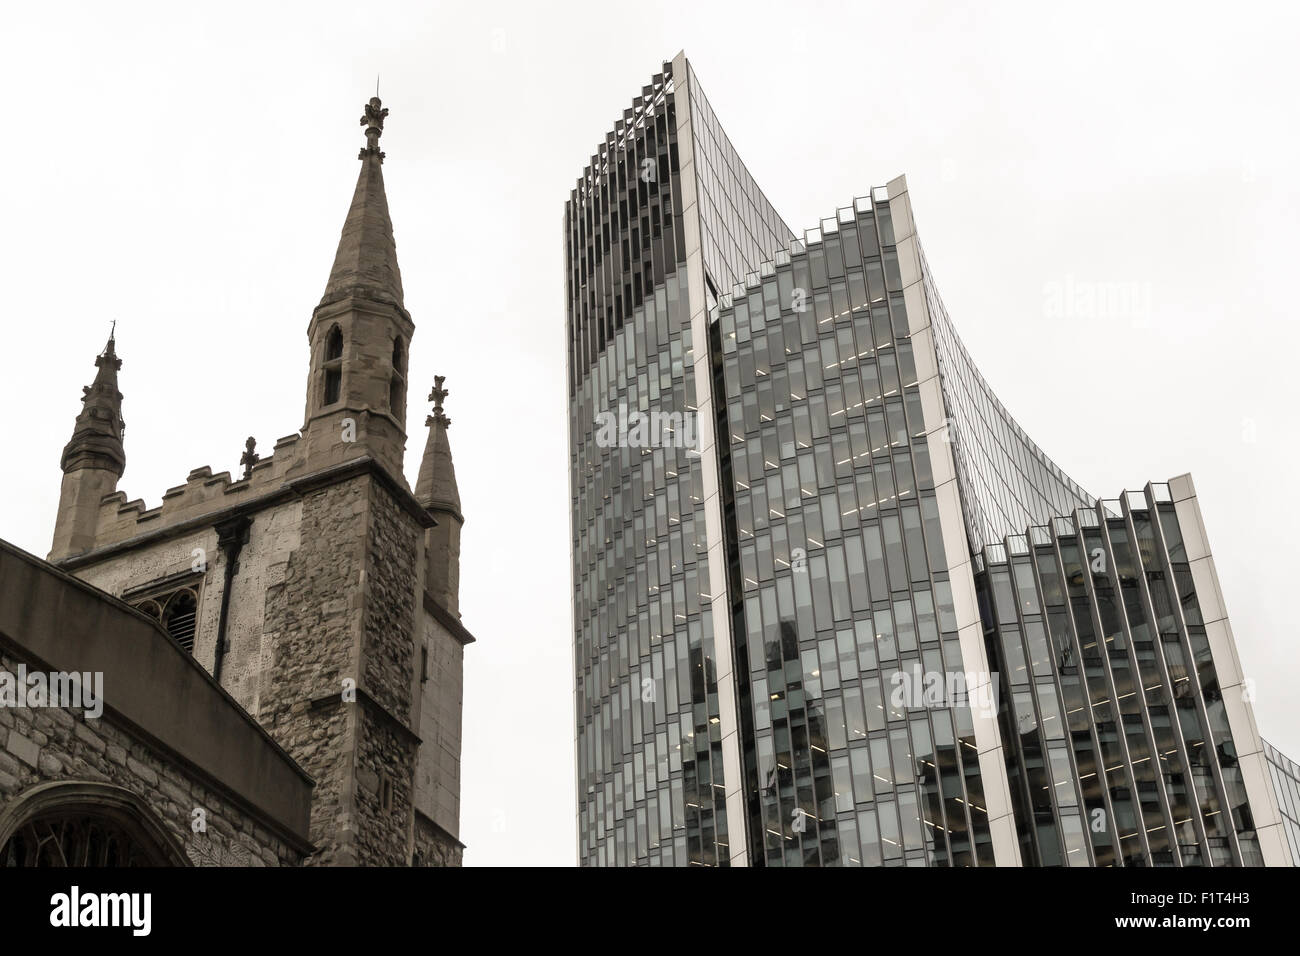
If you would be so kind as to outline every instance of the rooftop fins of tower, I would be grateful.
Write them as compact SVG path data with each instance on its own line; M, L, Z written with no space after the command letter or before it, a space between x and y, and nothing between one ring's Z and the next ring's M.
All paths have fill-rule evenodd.
M118 389L117 374L122 364L115 351L115 339L112 332L103 351L95 360L97 371L93 384L83 388L82 409L77 417L72 436L61 455L61 465L64 475L53 543L49 558L53 560L86 550L93 545L101 497L113 492L126 466L123 442L124 422L121 412L122 394Z

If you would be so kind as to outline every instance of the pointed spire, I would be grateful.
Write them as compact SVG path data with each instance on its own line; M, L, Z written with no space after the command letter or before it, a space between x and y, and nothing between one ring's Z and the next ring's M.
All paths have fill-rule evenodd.
M404 309L403 292L382 172L383 153L378 145L388 111L376 95L366 105L359 124L365 127L366 146L359 153L362 166L350 208L346 217L334 263L321 305L353 294L381 302L390 302Z
M459 618L459 566L461 529L464 522L454 468L447 436L450 420L444 413L443 402L449 392L444 387L445 376L437 376L428 400L434 402L433 413L426 418L429 433L414 494L420 504L433 513L437 524L425 532L425 563L424 586L431 600Z
M445 512L462 521L461 505L447 433L451 421L444 413L443 402L450 391L442 387L446 376L435 376L435 385L427 399L434 403L434 410L426 419L426 424L430 429L418 476L415 492L416 499L429 510Z
M95 360L97 371L93 384L83 388L83 407L76 420L72 437L63 450L61 465L64 473L85 468L98 468L110 471L121 477L125 466L125 456L123 444L124 422L121 413L122 396L117 386L117 374L122 364L115 351L115 322L103 352Z

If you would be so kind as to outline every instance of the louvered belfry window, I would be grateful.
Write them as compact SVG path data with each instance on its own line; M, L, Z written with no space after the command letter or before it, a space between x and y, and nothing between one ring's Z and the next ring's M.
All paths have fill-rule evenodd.
M170 636L188 652L193 653L196 628L197 600L194 592L187 588L176 591L168 600L164 613L163 623Z
M118 594L119 598L158 623L169 636L186 652L193 656L197 632L197 611L202 597L207 568L206 560L196 561L190 568L127 587Z

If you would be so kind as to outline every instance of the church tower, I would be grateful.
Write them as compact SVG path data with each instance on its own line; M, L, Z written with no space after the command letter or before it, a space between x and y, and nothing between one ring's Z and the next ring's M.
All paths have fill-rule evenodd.
M367 144L360 152L361 170L324 294L309 323L310 358L305 423L285 478L302 490L300 521L283 582L266 593L265 627L272 661L260 689L258 718L316 781L310 830L318 849L312 863L393 865L410 862L420 705L414 676L420 664L424 612L421 603L425 534L435 521L413 496L401 470L405 445L406 361L414 326L405 307L378 145L387 111L376 96L369 101L362 118Z
M269 456L248 439L238 477L205 465L189 469L154 508L118 489L125 462L114 341L110 338L63 458L64 482L51 558L63 568L152 616L288 754L311 785L308 865L460 866L459 820L463 650L474 639L460 621L458 596L461 507L447 437L443 379L437 378L416 495L403 474L408 364L414 324L405 306L378 145L388 111L376 96L364 106L361 168L325 288L308 324L309 360L302 431L279 438Z
M361 118L367 144L359 153L362 166L324 294L308 325L311 359L303 431L301 472L310 473L345 460L368 456L379 462L401 483L406 437L405 427L407 362L414 325L404 306L402 284L382 173L384 156L378 145L388 111L377 97L372 97Z
M117 373L123 363L116 357L114 336L111 332L104 350L95 360L97 371L93 384L83 388L82 409L77 417L72 436L62 453L61 466L64 473L53 541L49 559L55 560L88 550L94 545L102 497L115 492L125 467L123 439L124 423L121 413L122 394L118 391Z

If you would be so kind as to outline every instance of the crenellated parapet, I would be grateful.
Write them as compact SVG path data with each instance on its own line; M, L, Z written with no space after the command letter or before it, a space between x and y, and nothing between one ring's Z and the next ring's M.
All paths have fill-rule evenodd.
M285 484L287 472L294 461L300 436L296 433L277 440L273 454L259 459L247 469L248 477L233 480L229 470L214 474L210 466L201 466L190 471L183 483L165 490L160 505L149 509L142 498L130 499L124 491L116 491L101 498L94 547L98 548L119 543L144 533L162 530L226 511L233 506L245 504L280 491Z

